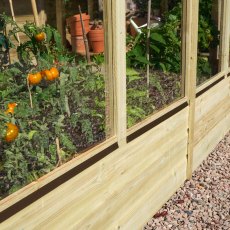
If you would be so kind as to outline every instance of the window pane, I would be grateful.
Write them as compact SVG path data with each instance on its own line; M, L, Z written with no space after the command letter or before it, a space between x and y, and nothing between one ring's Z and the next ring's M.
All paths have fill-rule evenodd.
M220 45L220 36L221 1L215 0L199 0L199 12L198 35L198 46L197 69L197 85L199 85L218 73L220 69L219 51Z
M127 0L126 3L127 8L126 13L127 37L126 36L127 50L126 56L127 64L127 104L128 128L132 126L155 112L161 109L182 97L183 92L181 71L182 29L182 1L165 1L167 0L157 1ZM150 20L148 23L148 16Z
M11 25L12 19L1 12L1 22L0 33L6 29L7 35L1 37L1 41L5 41L4 46L0 46L0 52L8 54L9 50L15 56L10 65L1 58L0 73L0 181L0 199L47 173L78 155L83 151L106 139L110 136L108 124L110 123L106 117L111 110L106 104L109 100L105 92L105 83L108 76L105 76L105 61L104 54L106 50L104 38L105 28L102 8L97 5L98 1L95 0L93 5L90 9L90 15L86 14L88 6L86 1L82 1L82 18L89 45L89 55L91 62L87 62L84 36L82 30L80 16L76 9L73 15L66 14L67 24L67 46L63 47L61 38L56 29L48 25L38 27L33 23L22 21L23 12L16 14L16 23ZM67 1L66 9L75 7L77 9L75 1ZM22 32L19 34L20 44L13 37L20 26ZM8 49L9 40L16 45ZM30 8L28 10L32 18L34 17ZM49 18L49 11L45 13ZM56 25L56 21L52 22Z

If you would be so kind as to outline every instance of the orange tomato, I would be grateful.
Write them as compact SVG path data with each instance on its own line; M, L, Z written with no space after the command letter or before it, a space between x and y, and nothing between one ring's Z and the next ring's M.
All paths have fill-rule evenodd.
M45 40L45 34L46 33L42 32L35 35L35 37L36 41L40 42L44 40Z
M10 103L8 104L8 108L15 108L17 105L17 103L13 102L15 103Z
M50 70L44 70L44 75L43 76L45 80L50 81L54 80L53 76Z
M29 84L34 85L39 84L41 82L42 78L42 76L40 72L38 72L34 74L29 74L28 77Z
M6 125L7 127L5 139L6 142L10 142L14 141L17 137L19 132L19 129L15 124L11 123L7 123Z
M51 74L52 72L53 79L55 79L59 77L59 72L57 68L56 67L52 67L50 70Z
M40 72L43 79L45 76L45 70L43 70Z
M5 113L7 114L11 113L12 115L14 113L14 109L17 105L17 103L9 103L8 106L8 108Z

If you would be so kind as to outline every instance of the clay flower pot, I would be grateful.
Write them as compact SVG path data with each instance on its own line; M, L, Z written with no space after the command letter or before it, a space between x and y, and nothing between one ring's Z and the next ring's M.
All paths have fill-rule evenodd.
M104 32L103 28L97 28L95 29L91 29L88 34L88 38L90 45L92 48L93 53L100 53L104 52Z
M81 23L80 16L80 14L76 14L78 15L75 15L66 19L67 25L69 25L70 29L70 32L72 37L77 36L81 36L83 35ZM84 25L86 35L88 33L90 29L89 28L89 24L90 16L85 13L82 14L82 18Z
M71 39L72 51L82 55L85 55L86 53L85 47L84 40L83 36L75 36L71 37Z

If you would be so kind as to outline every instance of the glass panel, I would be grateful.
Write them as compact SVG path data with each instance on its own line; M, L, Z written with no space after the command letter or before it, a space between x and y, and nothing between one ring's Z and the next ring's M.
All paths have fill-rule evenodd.
M221 7L221 1L215 0L199 0L199 12L198 35L198 46L197 69L197 85L199 85L218 73L220 66L219 54L220 34L220 29Z
M87 149L111 136L106 130L111 130L107 127L106 110L106 101L109 101L105 94L105 70L104 52L106 51L104 45L103 15L102 8L97 5L98 1L94 0L91 9L91 15L87 14L87 2L82 0L82 18L89 45L90 64L87 62L84 36L82 30L80 16L78 11L71 15L67 14L67 48L62 45L61 37L55 28L48 25L37 26L33 23L23 21L23 12L15 17L17 22L20 18L20 23L14 23L9 15L3 15L1 11L0 42L1 61L0 70L0 199L65 163ZM14 57L14 61L6 61L9 51ZM19 30L20 45L15 39ZM65 1L69 4L66 9L76 1ZM29 14L33 17L31 10ZM45 4L44 8L49 7Z
M126 61L127 59L127 104L128 128L132 126L155 112L161 109L182 97L183 93L181 70L182 38L182 1L174 0L175 1L157 0L148 1L138 0L127 0L126 18L127 32L126 42L127 46Z

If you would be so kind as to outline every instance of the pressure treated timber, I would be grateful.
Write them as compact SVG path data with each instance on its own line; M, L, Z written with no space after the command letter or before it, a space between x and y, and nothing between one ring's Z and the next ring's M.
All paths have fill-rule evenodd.
M196 99L195 123L194 146L193 171L197 168L213 149L217 144L230 129L230 79L226 78L220 82L202 95Z
M113 71L113 76L115 81L114 88L114 96L115 104L114 109L115 125L114 123L115 130L115 134L117 137L119 146L126 145L126 128L127 124L126 103L126 58L125 60L126 46L125 15L125 1L119 0L110 2L112 6L113 36L113 67L112 65Z
M114 110L115 100L114 89L115 81L113 73L113 68L111 68L113 65L113 31L111 26L112 22L112 7L111 0L108 0L104 2L103 7L104 7L103 14L103 20L104 28L105 40L104 38L105 46L105 50L104 54L105 60L105 70L104 74L105 78L105 94L106 112L105 110L106 118L106 136L107 138L113 136L115 133L114 120L115 122L114 115ZM91 2L93 1L89 1L88 4Z
M229 58L229 48L230 30L230 22L229 24L230 18L230 1L228 0L223 0L222 2L223 6L222 23L222 28L221 32L222 34L221 39L221 43L220 58L221 70L225 70L228 68Z
M198 88L189 89L195 84L196 63L195 34L196 25L195 21L191 16L196 9L197 0L192 1L187 0L187 19L185 29L187 45L185 51L186 60L184 60L186 67L183 71L187 80L185 90L185 96L184 100L189 102L187 106L126 144L125 140L130 131L126 132L126 105L125 100L126 96L125 77L125 39L124 28L118 28L124 21L123 1L111 1L112 17L114 28L111 28L112 40L108 39L112 46L110 59L113 63L109 73L114 78L114 88L110 85L114 91L115 103L114 119L115 123L115 132L118 136L119 149L117 143L117 137L112 138L70 161L43 177L8 197L0 202L0 211L3 211L38 191L45 186L61 177L73 169L97 156L107 147L116 146L113 150L105 154L97 161L56 187L16 213L0 225L1 229L68 229L106 229L135 229L140 229L151 217L170 197L186 179L186 167L195 170L211 151L230 128L230 113L229 109L230 95L230 79L229 75L230 69L225 66L219 74ZM176 108L181 105L176 103L162 112L148 118L153 121L156 117L160 118L167 109ZM185 157L189 153L189 162ZM225 63L227 58L223 56ZM230 1L222 0L226 3Z
M197 57L197 52L198 30L198 17L199 1L197 0L190 1L186 0L186 13L187 17L186 26L187 30L185 31L186 35L186 41L188 44L186 47L187 51L186 56L186 65L185 72L187 81L186 82L185 90L185 94L188 98L189 109L188 124L188 137L187 160L187 177L189 180L192 176L193 161L194 133L195 106L196 100L195 101L196 93L196 79Z
M12 206L21 200L29 196L34 192L35 192L39 189L42 188L59 177L63 175L69 171L77 167L86 161L91 159L111 146L115 145L117 141L116 137L111 137L111 138L100 144L98 144L93 148L88 151L77 156L72 160L60 166L51 172L35 181L24 187L18 191L10 195L4 199L0 201L0 213L4 210Z
M121 147L84 171L44 196L2 223L1 229L13 229L19 226L23 229L30 229L32 225L34 229L62 229L67 226L70 229L102 229L105 225L112 229L128 229L134 222L136 229L140 228L151 216L153 212L160 208L173 194L186 178L187 131L187 126L188 108L184 109L128 144ZM148 202L148 206L144 205Z

